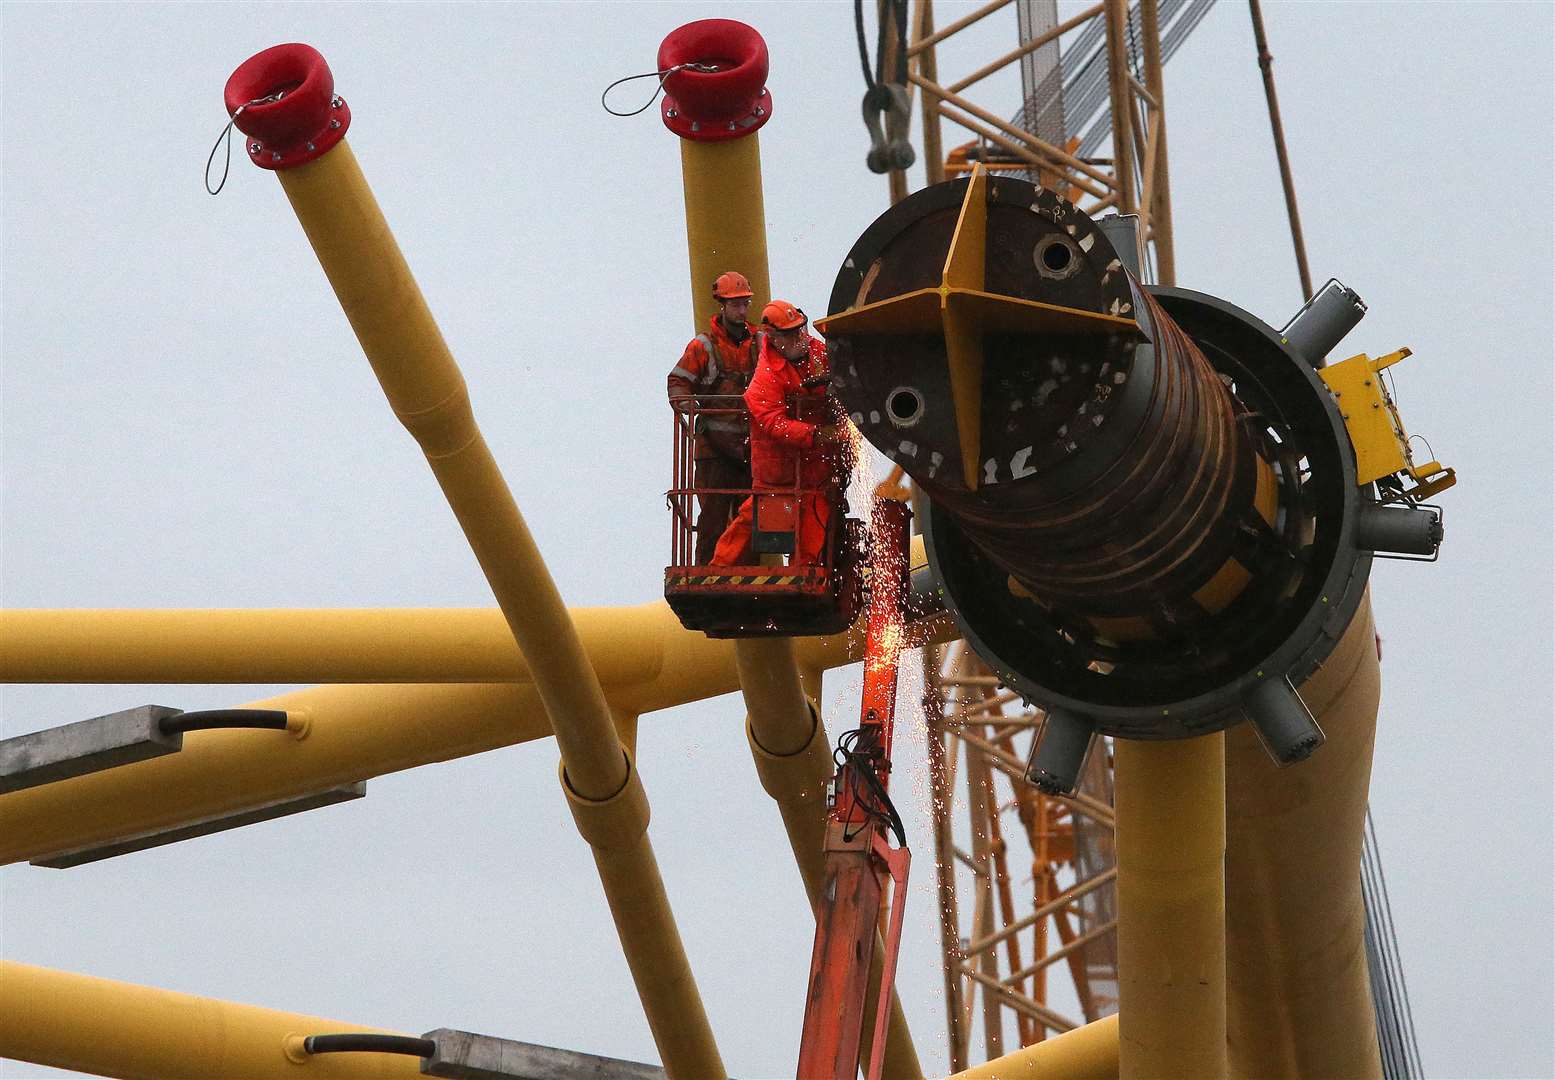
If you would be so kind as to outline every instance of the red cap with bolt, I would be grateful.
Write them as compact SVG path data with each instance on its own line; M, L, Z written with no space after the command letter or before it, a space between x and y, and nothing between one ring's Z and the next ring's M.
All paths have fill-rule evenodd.
M255 54L236 69L227 82L224 93L226 107L236 126L246 136L245 147L252 162L266 169L286 169L320 157L340 141L349 126L351 114L343 99L334 93L333 75L321 54L310 46L296 43L278 45Z
M662 42L658 54L658 71L668 72L664 79L665 96L660 109L665 124L672 132L690 141L709 142L737 139L755 132L771 118L772 100L765 86L769 68L768 50L763 37L751 26L731 19L707 19L686 24L671 32Z

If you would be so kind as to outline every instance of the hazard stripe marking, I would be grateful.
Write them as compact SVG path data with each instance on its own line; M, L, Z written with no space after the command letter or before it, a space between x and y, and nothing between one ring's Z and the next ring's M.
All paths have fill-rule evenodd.
M796 585L804 583L809 580L808 576L777 575L767 576L725 575L706 575L702 576L687 576L675 580L680 584L693 585Z

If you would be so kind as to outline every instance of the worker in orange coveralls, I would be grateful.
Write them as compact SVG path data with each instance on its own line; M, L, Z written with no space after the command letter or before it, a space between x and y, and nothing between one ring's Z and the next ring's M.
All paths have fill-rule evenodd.
M821 564L830 522L848 466L848 441L839 405L826 388L830 378L825 343L807 333L807 317L788 301L774 300L763 309L760 357L745 397L751 425L750 439L753 486L757 492L793 490L797 478L804 488L818 489L801 497L795 532L795 550L789 564ZM719 541L712 562L716 565L749 565L758 561L751 550L753 499L748 497ZM795 416L812 410L824 420L812 423ZM807 408L805 399L815 402Z
M746 277L731 270L719 276L712 290L720 308L710 321L708 329L691 340L667 380L670 403L715 395L740 395L745 391L757 363L758 337L746 323L753 293ZM739 415L717 414L700 417L694 443L693 485L697 488L750 489L751 483L747 420ZM703 566L711 560L717 540L732 518L743 494L699 494L695 552L696 563ZM733 401L703 403L710 408L739 404Z

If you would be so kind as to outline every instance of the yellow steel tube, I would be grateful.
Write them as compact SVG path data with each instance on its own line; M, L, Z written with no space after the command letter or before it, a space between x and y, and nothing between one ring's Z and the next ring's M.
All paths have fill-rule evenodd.
M1226 1030L1225 855L1226 835L1224 734L1218 733L1187 740L1162 741L1117 740L1115 756L1120 1075L1125 1080L1183 1077L1210 1080L1227 1076Z
M645 840L650 815L647 799L634 766L623 789L604 800L587 799L576 791L564 767L561 771L561 782L580 833L590 845L613 918L618 927L656 927L669 906L653 850ZM671 922L669 932L620 934L623 948L644 1004L701 1000L678 933ZM671 1076L699 1080L703 1077L727 1077L720 1062L709 1063L708 1034L694 1023L674 1024L673 1017L663 1031L654 1028L655 1043Z
M530 669L498 609L430 608L418 609L0 609L0 683L246 683L530 682ZM641 712L731 692L738 686L733 643L684 630L663 601L628 607L570 609L585 650L612 702L624 691ZM860 636L849 631L827 637L797 639L792 648L805 667L837 667L861 659ZM938 641L952 633L947 623L932 628Z
M1381 679L1369 600L1363 604L1331 657L1300 689L1328 740L1309 760L1287 769L1275 769L1248 725L1230 731L1227 740L1228 1028L1232 1076L1270 1080L1322 1077L1380 1078L1381 1066L1364 950L1360 858Z
M309 727L301 740L279 733L216 731L190 733L180 753L32 789L0 795L0 864L91 846L122 836L215 816L249 806L551 735L550 725L533 687L526 682L322 686L248 703L246 707L283 709L306 714ZM738 685L731 645L682 631L662 604L632 610L620 638L611 638L612 619L580 621L600 669L625 681L609 683L609 699L616 712L629 716L733 691ZM174 637L195 649L199 631L235 617L240 629L220 633L237 675L242 642L275 615L276 648L292 648L281 640L294 627L323 649L330 639L314 622L313 615L341 616L353 630L344 636L369 648L375 612L307 613L294 622L289 613L241 612L114 613L167 615L146 625L178 629ZM857 660L859 641L840 636L797 642L807 669ZM95 612L68 621L82 651L89 649ZM471 622L491 628L489 637L509 636L498 614L471 611ZM666 620L674 628L661 634L641 634L636 615ZM396 612L391 620L449 615L457 628L465 612ZM446 628L451 640L485 652L486 629L472 639ZM436 636L419 632L403 643L405 664L413 664L418 641ZM134 636L115 631L107 645L130 649ZM258 646L270 647L269 630L252 637ZM104 673L90 668L83 681L96 681ZM148 650L159 648L155 633L147 633Z
M0 683L296 683L477 682L531 681L530 668L498 608L415 608L403 609L0 609ZM569 609L593 669L615 703L646 712L729 692L738 687L733 643L685 630L662 600L634 606ZM833 636L796 639L790 646L805 669L841 666L861 659L862 636L848 631ZM947 619L930 629L940 641L954 634ZM914 538L912 565L924 562L921 538Z
M719 142L696 142L680 139L691 288L695 328L700 333L718 308L711 294L714 280L724 271L737 270L746 276L752 288L752 318L759 318L760 310L771 297L758 134Z
M396 415L422 448L526 659L557 739L569 794L612 807L634 774L614 728L605 696L548 570L474 420L465 384L346 141L315 160L276 174ZM675 956L685 965L683 950L648 841L645 820L634 840L594 852L647 1018L667 1070L677 1076L722 1076L725 1072L688 966L684 978L665 980L640 961L645 956ZM622 909L615 894L624 889L643 898Z
M396 415L421 447L480 564L554 722L559 745L573 783L593 798L610 796L626 782L626 767L609 722L605 699L550 574L475 422L464 381L346 141L320 158L276 174Z
M302 1052L301 1038L315 1034L372 1032L398 1034L387 1030L235 1003L0 960L0 1057L128 1080L211 1080L218 1077L253 1080L406 1080L421 1076L419 1057L384 1054L332 1054L309 1057Z
M954 1074L949 1080L1115 1080L1119 1075L1119 1016L1112 1015L1030 1045L1014 1052Z
M458 686L405 684L400 685L319 687L249 703L248 707L301 711L308 721L300 739L286 732L219 730L188 733L181 752L0 796L0 865L96 845L118 838L221 815L261 803L304 794L427 763L462 756L550 734L550 726L534 688L525 684L475 684Z
M747 733L763 784L778 804L812 907L821 887L824 799L819 797L832 767L824 729L807 703L800 682L792 641L778 639L736 641L737 666L748 712ZM753 292L752 307L756 312L771 298L759 142L756 133L719 143L680 139L694 327L700 331L717 310L710 286L719 273L736 269L747 276ZM918 1080L922 1075L900 1004L893 993L892 1019L887 1039L886 1075L893 1080ZM867 1009L872 1010L881 972L877 949Z
M398 609L45 609L0 611L0 681L38 683L304 683L473 682L532 681L529 666L498 608L406 608ZM630 607L571 609L571 615L599 681L611 689L652 678L662 671L666 652L687 653L692 664L732 676L732 654L730 646L684 630L662 601Z

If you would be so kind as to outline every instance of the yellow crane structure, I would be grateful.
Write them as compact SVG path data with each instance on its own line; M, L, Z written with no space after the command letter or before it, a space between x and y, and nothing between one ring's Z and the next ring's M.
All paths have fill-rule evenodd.
M649 837L651 777L636 764L639 716L739 690L753 766L777 810L812 907L823 892L822 831L834 761L818 703L823 673L860 659L858 637L716 641L683 629L664 604L569 610L480 430L466 383L378 203L346 136L351 109L319 53L291 44L257 53L234 72L225 96L246 157L275 174L396 418L416 443L478 561L497 607L426 609L0 610L0 674L10 683L319 683L207 715L141 708L0 745L0 853L6 862L68 867L359 796L371 778L522 742L556 739L560 797L589 849L665 1073L686 1079L728 1076ZM960 1077L1383 1076L1364 948L1361 853L1379 688L1376 637L1368 600L1359 595L1325 627L1328 648L1293 687L1326 744L1309 759L1278 768L1265 749L1280 729L1223 723L1196 737L1095 739L1067 783L1039 784L1037 733L1058 731L1065 706L1031 701L1010 670L944 613L914 624L922 647L951 1068ZM877 8L920 103L931 186L963 164L941 290L1018 300L951 273L978 224L994 235L991 175L1024 173L1075 199L1081 212L1133 218L1138 253L1162 286L1175 282L1159 6L1108 0L1028 33L1014 51L951 83L937 73L936 45L1009 2L998 0L936 30L931 0ZM7 962L0 966L0 1056L120 1078L514 1076L526 1046L444 1028L418 1036ZM743 268L760 303L771 295L759 130L774 113L766 97L715 115L728 137L679 139L695 321L710 315L703 285L731 265ZM1102 164L975 103L965 93L984 77L1097 26L1115 129L1113 159ZM1363 485L1405 476L1415 494L1451 484L1450 470L1414 462L1380 373L1397 355L1327 366L1324 383L1347 401L1377 406L1381 424L1346 426ZM892 999L883 1075L911 1080L925 1075L900 1001ZM736 67L756 60L716 54L728 28L695 23L682 47ZM831 315L839 339L880 311L863 291ZM1014 832L1031 845L1029 911L1017 908ZM1047 991L1056 971L1068 971L1081 1015L1065 1015ZM671 130L698 115L683 93L660 107ZM945 155L941 122L965 126L979 142ZM975 995L980 995L986 1063L970 1061ZM964 787L971 849L960 848L952 815ZM596 1075L648 1076L638 1064L595 1060ZM894 204L906 208L905 167L889 169ZM1004 1012L1014 1013L1019 1046L1003 1043ZM955 881L961 863L975 879L970 903ZM881 989L878 948L865 1015Z

